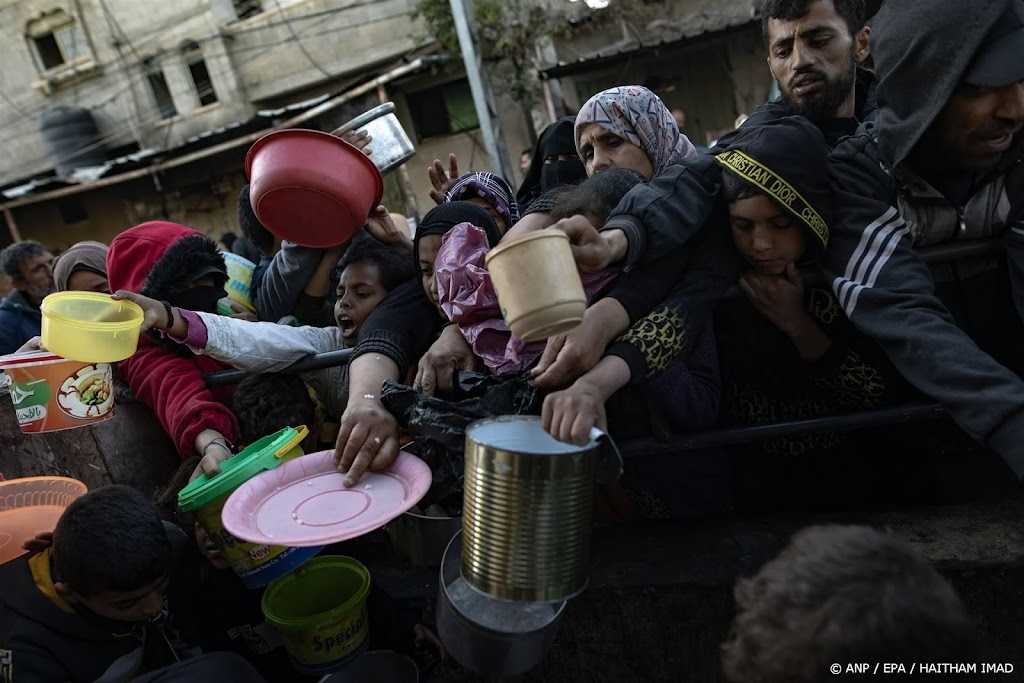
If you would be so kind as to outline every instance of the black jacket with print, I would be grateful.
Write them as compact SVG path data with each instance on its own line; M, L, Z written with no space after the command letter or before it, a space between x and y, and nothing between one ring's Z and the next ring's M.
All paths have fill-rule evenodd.
M831 345L821 358L811 362L803 359L794 343L739 293L720 302L715 321L723 384L723 398L718 423L725 428L813 418L887 406L914 396L900 375L891 365L878 345L857 332L845 316L831 291L807 286L804 299L806 313L829 338ZM799 455L830 448L840 442L839 434L829 432L761 442L761 449L770 455Z
M831 154L829 170L838 204L830 244L822 263L840 305L856 327L879 342L902 375L919 390L942 403L964 430L996 451L1020 477L1024 477L1024 381L1019 374L1023 356L1019 343L1010 358L995 358L982 339L1001 340L1007 333L986 331L969 319L986 308L999 326L1024 314L1024 134L1019 134L999 167L979 178L959 177L945 168L917 168L907 159L958 85L980 43L1012 0L968 4L956 0L934 0L928 3L902 3L899 10L884 5L876 19L872 41L877 69L879 110L876 124L864 124L857 135L843 141ZM960 262L946 273L955 286L934 277L918 249L965 239L1006 241L1006 260ZM975 295L977 277L1011 282L1017 317L1008 291L986 287L1004 298L1005 304Z

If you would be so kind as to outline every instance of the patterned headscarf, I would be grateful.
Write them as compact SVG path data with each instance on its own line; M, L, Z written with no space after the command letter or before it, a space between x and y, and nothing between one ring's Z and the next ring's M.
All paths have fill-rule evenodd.
M581 126L591 123L595 123L642 149L648 156L656 176L669 166L688 156L696 155L696 149L686 136L680 132L673 116L657 95L645 87L636 85L611 88L595 95L583 105L577 117L575 128L575 142L579 152Z
M445 202L466 200L478 197L484 199L493 206L504 219L506 230L510 229L520 218L520 212L513 190L504 179L492 173L486 172L472 172L463 175L451 186L445 196Z

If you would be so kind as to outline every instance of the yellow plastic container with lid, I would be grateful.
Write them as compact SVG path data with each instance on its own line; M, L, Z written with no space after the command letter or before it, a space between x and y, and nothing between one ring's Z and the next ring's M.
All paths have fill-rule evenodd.
M225 262L229 279L225 284L225 288L228 293L228 298L244 307L251 312L257 312L252 298L251 281L256 265L242 257L230 252L221 252ZM225 315L232 315L236 312L231 310Z
M109 363L127 359L135 353L144 316L143 309L133 302L125 300L114 300L110 295L92 292L70 291L51 294L44 298L40 308L42 313L41 336L42 345L49 351L66 359L89 363Z

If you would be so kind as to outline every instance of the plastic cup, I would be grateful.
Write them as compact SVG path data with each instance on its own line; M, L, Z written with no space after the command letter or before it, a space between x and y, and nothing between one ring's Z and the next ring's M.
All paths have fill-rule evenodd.
M311 559L305 566L305 574L291 573L275 581L265 590L261 608L267 621L280 631L291 662L299 672L306 674L325 674L342 667L357 657L367 648L369 631L367 601L370 588L370 574L362 564L352 558L340 556L325 556Z
M494 248L486 256L485 265L489 272L506 323L513 334L525 341L541 340L570 330L581 322L586 308L586 298L567 235L559 230L550 228L534 232Z
M127 359L135 353L144 316L142 309L133 302L125 300L115 300L109 295L91 292L69 291L47 295L41 305L42 318L41 331L42 345L49 351L67 359L89 363L110 363Z

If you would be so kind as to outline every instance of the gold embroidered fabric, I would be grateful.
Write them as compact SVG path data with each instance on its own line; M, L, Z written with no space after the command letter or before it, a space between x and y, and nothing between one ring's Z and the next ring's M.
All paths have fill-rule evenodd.
M654 310L631 327L620 339L638 349L646 361L648 378L665 370L686 346L686 324L684 318L676 311L667 307L663 307Z

